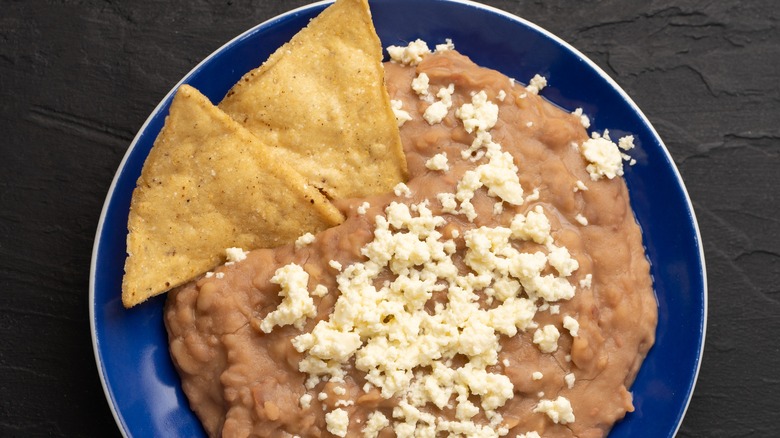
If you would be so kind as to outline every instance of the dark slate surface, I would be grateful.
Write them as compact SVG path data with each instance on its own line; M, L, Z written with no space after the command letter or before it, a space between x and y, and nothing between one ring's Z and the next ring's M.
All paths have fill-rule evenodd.
M96 1L3 1L0 14L0 127L2 149L0 179L0 436L49 436L102 437L119 436L100 387L91 346L88 316L88 276L92 243L102 203L114 173L133 135L170 87L206 55L243 30L306 1ZM531 20L568 41L606 70L637 102L665 140L685 180L699 218L707 258L710 302L707 344L699 382L679 437L777 436L777 420L780 409L780 341L780 125L780 4L771 0L744 2L682 1L616 1L588 2L503 0L486 2Z

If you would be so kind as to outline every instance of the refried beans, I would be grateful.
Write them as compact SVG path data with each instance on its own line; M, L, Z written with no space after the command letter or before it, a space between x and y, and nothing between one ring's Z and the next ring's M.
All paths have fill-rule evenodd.
M428 55L416 66L386 63L386 82L390 96L412 117L400 127L410 176L406 185L387 195L336 202L347 218L344 223L321 233L310 243L250 251L241 262L230 263L170 293L164 314L173 361L181 376L183 389L209 436L239 437L416 436L514 436L534 432L544 437L601 437L633 407L629 387L653 341L658 312L640 231L630 207L627 189L622 178L592 180L578 145L590 139L578 116L564 112L500 73L478 66L452 49ZM565 279L576 292L573 297L545 300L523 283L510 299L490 282L474 289L474 305L486 312L510 300L526 299L533 320L507 329L513 336L489 330L487 336L496 338L501 346L491 353L448 344L442 357L429 353L436 360L400 375L409 394L423 387L428 375L470 368L479 357L480 382L461 383L471 375L453 377L455 390L438 387L424 394L446 394L438 403L417 400L403 390L381 390L376 373L366 374L356 363L355 347L343 359L326 362L339 368L341 376L301 371L302 361L315 353L316 345L295 349L296 338L312 331L333 314L344 286L336 281L351 265L368 262L365 247L375 239L379 222L391 230L399 226L387 223L388 207L393 203L411 206L412 218L427 212L444 220L434 225L441 242L452 241L450 258L459 276L476 278L475 261L468 257L469 237L496 226L508 230L518 214L531 221L532 212L542 212L549 223L550 242L540 244L533 237L511 238L509 250L527 254L542 252L551 260L538 275ZM471 198L456 197L457 207L467 198L477 214L470 220L465 210L453 209L440 194L457 194L469 172L489 161L483 150L472 146L482 128L516 165L524 198L514 203L500 201L501 185L479 184ZM307 286L316 309L297 323L280 323L266 331L261 323L282 304L280 281L271 281L281 267L295 264L308 274ZM481 92L498 107L498 119L492 127L465 129L463 105L472 103ZM458 287L444 285L441 275L418 306L429 315L458 310L447 304ZM436 93L452 84L451 104L442 121L431 124L424 118L426 109L449 92ZM552 266L551 248L566 248L577 269ZM370 279L378 291L401 275L386 267ZM509 393L487 401L492 379L511 383ZM429 79L427 93L413 91L411 84L423 72ZM458 327L454 336L464 336L471 328ZM370 340L361 334L358 345L364 348ZM382 314L382 323L392 323L393 315ZM405 272L422 268L411 261ZM559 334L549 340L547 329ZM362 307L358 312L372 313L371 308ZM408 304L398 312L410 312Z

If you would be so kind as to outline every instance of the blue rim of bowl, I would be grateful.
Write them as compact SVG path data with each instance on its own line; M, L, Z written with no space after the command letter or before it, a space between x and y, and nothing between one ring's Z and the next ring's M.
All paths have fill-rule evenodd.
M89 294L89 306L90 326L94 356L103 390L116 424L124 437L129 437L127 425L118 411L116 400L106 378L95 327L95 275L101 239L107 213L122 170L149 124L164 107L178 88L202 69L214 57L257 31L282 21L294 15L306 12L334 2L330 0L324 0L296 8L262 22L245 31L227 42L212 52L177 82L158 104L140 128L129 146L118 167L107 193L97 227L90 267ZM705 260L700 231L691 199L685 185L668 149L649 120L627 93L605 72L595 63L574 47L554 34L535 24L515 15L491 6L468 0L436 0L441 2L465 5L493 13L532 29L553 41L573 54L600 76L620 95L652 133L666 158L671 165L677 183L683 194L688 207L698 249L703 288L702 305L702 320L700 329L699 349L696 360L694 373L690 385L686 390L685 404L678 417L673 436L678 432L688 408L697 382L703 356L706 335L708 308L708 290Z

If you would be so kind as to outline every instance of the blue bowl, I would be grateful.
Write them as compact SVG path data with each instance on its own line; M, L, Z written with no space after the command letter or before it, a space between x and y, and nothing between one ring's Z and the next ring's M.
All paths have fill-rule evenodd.
M627 94L593 62L558 38L535 25L508 13L472 2L449 0L373 0L371 4L375 25L384 46L399 44L420 38L433 45L451 37L457 49L479 63L525 82L539 72L550 82L541 95L569 111L581 106L598 132L608 128L616 136L634 134L636 165L627 168L625 177L631 194L631 205L642 228L659 308L656 344L649 353L631 389L636 410L615 426L608 437L671 437L677 432L691 397L699 369L705 335L707 302L705 266L700 236L690 200L680 176L658 134ZM184 82L197 88L216 103L246 71L256 67L328 5L325 1L294 10L248 30L213 53L182 79L153 111L131 144L110 187L99 223L93 253L90 283L90 315L95 356L105 393L120 430L127 437L175 436L186 437L206 436L181 389L178 376L169 357L162 313L165 296L157 297L131 310L123 309L120 296L126 245L126 226L131 195L145 159L163 123L176 88Z

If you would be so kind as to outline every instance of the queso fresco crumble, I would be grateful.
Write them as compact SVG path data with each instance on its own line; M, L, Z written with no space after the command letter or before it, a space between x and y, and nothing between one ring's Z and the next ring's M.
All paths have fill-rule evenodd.
M597 211L591 221L583 200L603 184L623 174L623 162L633 160L625 153L633 147L633 136L612 141L607 131L569 143L565 164L580 160L581 174L588 178L588 184L567 174L568 185L561 190L521 181L525 162L492 132L502 125L502 109L526 99L543 104L536 95L548 84L545 78L536 74L526 88L504 78L504 89L471 89L464 97L456 76L450 77L447 68L468 64L449 40L431 52L424 41L417 40L403 47L389 46L388 75L409 86L402 96L390 93L399 126L430 127L433 137L451 129L463 148L425 151L418 167L425 177L450 179L449 189L422 196L420 183L398 184L389 202L374 198L354 204L352 220L370 224L352 259L334 258L312 266L309 256L274 268L269 280L282 299L260 316L251 316L256 337L279 335L296 351L286 356L304 379L292 403L297 410L321 412L307 421L335 436L462 437L517 437L564 436L572 430L585 436L600 436L632 406L626 389L651 343L656 310L640 307L646 316L638 336L619 341L632 350L619 360L623 377L614 392L619 398L610 411L595 415L592 407L576 403L582 396L568 396L602 388L591 380L607 366L608 356L589 343L609 343L598 330L599 312L615 313L611 309L582 311L600 299L591 288L612 289L599 281L598 254L588 254L573 233L616 216ZM621 261L640 273L641 306L652 302L646 261L636 260L642 245ZM565 230L560 212L547 199L559 191L581 205ZM329 252L314 248L331 237L303 234L289 251ZM264 401L255 415L272 423L280 418L273 398ZM248 256L241 249L227 249L230 262L240 267ZM582 130L591 124L580 108L568 116ZM544 120L535 118L519 125L526 130L543 129ZM517 360L524 357L544 357L545 368ZM172 352L180 367L190 359L172 344ZM286 436L304 436L307 431L291 429ZM633 242L639 242L637 224L632 223ZM263 395L248 395L256 405ZM532 370L521 377L513 369ZM559 388L554 392L528 389Z

